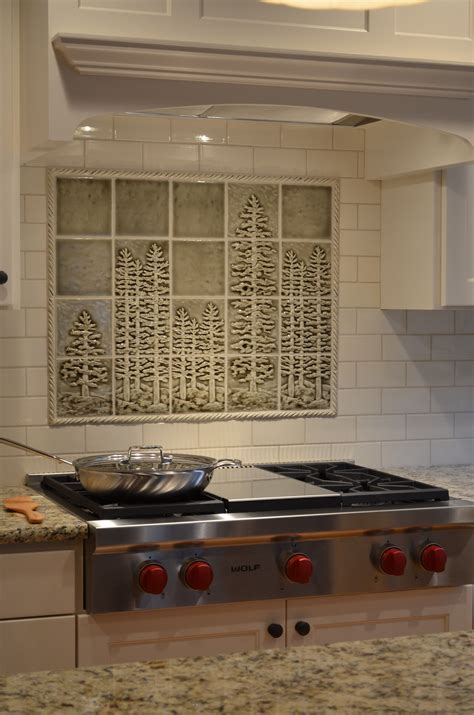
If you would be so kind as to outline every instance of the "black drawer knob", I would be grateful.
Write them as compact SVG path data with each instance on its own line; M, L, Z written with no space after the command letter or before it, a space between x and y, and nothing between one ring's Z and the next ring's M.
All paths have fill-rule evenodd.
M310 633L311 627L309 623L304 621L298 621L295 625L295 629L297 633L301 636L306 636Z
M281 637L283 633L283 628L280 624L274 623L273 623L269 625L267 630L270 636L276 639Z
M7 283L8 279L8 275L5 271L1 270L0 271L0 285L3 285Z

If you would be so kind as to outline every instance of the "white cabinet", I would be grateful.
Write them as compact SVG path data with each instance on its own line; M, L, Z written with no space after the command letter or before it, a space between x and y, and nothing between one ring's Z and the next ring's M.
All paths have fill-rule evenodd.
M470 630L472 626L472 597L470 587L461 587L420 591L413 591L355 596L323 597L296 600L288 602L287 619L287 646L326 644L334 642L414 635L460 630ZM310 631L303 635L297 630L306 631L309 624Z
M434 309L448 307L474 306L474 164L462 164L439 171L424 172L382 181L381 279L381 309Z
M212 655L265 648L277 649L285 647L285 600L228 604L224 605L169 609L159 611L78 616L78 667L146 660ZM282 635L276 639L269 634L268 627L271 623L282 626Z
M20 133L19 76L19 23L18 0L1 0L0 5L0 177L0 272L0 308L8 306L18 307L19 301L20 259L19 232L20 217L19 192Z
M0 621L0 674L4 675L22 672L29 672L43 670L59 670L75 668L75 615L44 618L34 618Z

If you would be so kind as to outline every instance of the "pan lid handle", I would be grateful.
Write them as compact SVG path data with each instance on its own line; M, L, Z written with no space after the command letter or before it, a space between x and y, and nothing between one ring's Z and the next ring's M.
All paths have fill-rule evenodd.
M128 449L127 456L122 463L129 466L138 466L138 464L145 462L151 463L154 469L161 468L164 464L168 464L172 462L172 456L163 452L162 446L133 446Z

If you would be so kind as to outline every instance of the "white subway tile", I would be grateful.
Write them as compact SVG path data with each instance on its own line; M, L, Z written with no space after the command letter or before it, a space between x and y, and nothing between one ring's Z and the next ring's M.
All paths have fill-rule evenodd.
M386 442L382 442L382 463L383 467L418 466L430 466L430 442L426 440L420 440L418 441Z
M407 415L407 439L424 439L447 438L454 436L454 415L447 413L441 413L439 414L411 414Z
M26 394L29 396L47 396L48 382L47 371L46 367L30 367L26 369L27 385L27 389Z
M330 444L312 444L314 445L296 446L281 446L279 452L279 460L283 462L312 461L326 461L331 459L331 454L332 452Z
M25 311L22 309L10 309L6 310L0 310L0 338L20 337L24 336L26 323L25 318Z
M14 367L16 368L4 368L0 369L0 397L7 397L26 396L26 372L24 368Z
M381 229L381 208L379 205L371 204L358 204L358 229L377 230Z
M358 157L357 152L344 151L307 150L307 170L309 176L330 177L345 177L349 178L358 176Z
M431 460L433 465L460 464L471 464L474 460L474 439L450 439L448 440L436 440L431 442Z
M20 245L21 251L39 251L43 252L46 251L47 245L47 229L46 224L32 224L22 223L20 227Z
M367 283L359 282L357 283L341 283L339 289L339 303L342 308L347 307L370 307L374 308L380 306L380 283Z
M357 330L359 334L404 334L406 325L406 311L395 310L363 309L357 310Z
M341 362L338 366L338 388L352 388L356 387L356 363L350 362Z
M198 427L199 443L199 447L219 447L242 446L248 446L252 444L252 425L251 421L232 421L228 422L218 422L200 423ZM255 442L253 444L273 444L273 442Z
M2 428L1 436L23 444L27 444L26 427L9 427ZM6 445L0 443L0 457L10 456L17 457L21 455L27 455L26 451L13 447L9 447ZM1 460L0 462L0 469L1 467ZM2 475L0 473L0 480Z
M19 257L20 259L20 278L21 280L25 279L26 275L26 271L25 264L26 264L25 257L26 253L21 252Z
M87 425L85 429L85 447L87 452L92 453L100 453L114 450L127 452L130 446L144 445L142 425Z
M401 335L383 335L383 360L428 360L430 357L430 336L418 336L413 335L409 336Z
M382 410L384 414L395 414L422 413L430 411L430 392L429 388L387 388L382 390Z
M306 418L305 423L305 442L322 444L324 443L347 442L355 441L356 437L356 418L352 416L347 417L323 418Z
M380 389L340 389L338 392L338 415L373 415L381 412L381 393Z
M82 453L85 449L85 428L82 426L62 426L51 428L44 425L39 427L27 427L27 438L28 444L51 453L63 455L69 453Z
M253 150L248 147L220 146L211 146L203 145L199 147L200 155L200 168L202 172L211 172L253 173Z
M25 195L25 219L27 223L44 223L47 221L46 198L44 195Z
M406 435L406 419L405 415L378 415L376 416L359 416L357 419L357 439L360 441L376 441L399 440L404 439Z
M289 175L304 176L306 173L306 154L304 150L296 149L282 149L258 148L254 148L254 170L256 174L271 175Z
M381 337L376 335L372 336L352 335L341 336L339 342L339 360L344 361L361 361L372 360L376 361L381 359Z
M46 172L44 168L38 168L23 166L20 169L20 190L21 194L46 194Z
M96 168L113 169L117 168L142 170L143 167L142 144L138 142L98 141L85 141L85 164L86 168Z
M155 143L145 143L143 146L143 152L144 170L150 170L171 171L173 170L195 172L199 171L199 148L197 145L185 144L181 145L175 144L171 145Z
M45 308L26 308L26 335L29 337L46 337L47 333L47 312Z
M455 311L455 332L461 334L470 334L474 333L474 310L459 310Z
M38 425L44 425L47 420L47 399L43 397L13 397L9 398L2 398L0 401L0 426L15 426Z
M432 360L456 360L471 359L474 353L474 335L453 335L449 336L439 335L432 335Z
M405 362L359 362L357 365L357 387L403 387L405 384Z
M21 304L22 308L44 308L47 304L47 291L46 282L43 280L21 280L21 290L20 294Z
M58 148L48 152L32 160L27 162L28 166L51 167L84 168L84 146L85 142L81 140L75 140L64 144Z
M25 199L24 195L19 197L20 205L20 222L23 223L25 219Z
M340 258L339 271L339 282L353 282L357 281L357 258L350 256L343 256Z
M136 116L120 115L114 117L114 138L117 140L127 140L144 141L169 142L171 137L171 124L170 119L162 117L154 117Z
M380 282L380 258L376 257L358 257L358 280L361 282Z
M44 458L28 456L19 456L18 450L15 456L0 458L0 487L19 487L24 486L25 478L27 473L51 470L51 460Z
M47 268L46 253L34 252L27 252L25 255L25 279L38 279L45 280L47 276Z
M456 413L454 416L454 435L457 438L474 438L474 415L473 411L468 413ZM446 436L453 436L452 434Z
M276 122L254 121L233 121L231 120L227 122L228 138L228 143L252 147L265 146L280 147L280 124Z
M355 334L357 325L357 313L356 309L352 308L339 308L339 333L343 335L344 334Z
M280 461L280 448L277 446L264 446L262 447L231 447L226 450L227 452L226 456L231 459L240 459L244 464L273 463Z
M226 144L227 124L225 120L211 119L201 119L173 118L171 121L171 138L172 142L185 143L205 143Z
M191 450L199 446L198 425L193 423L159 423L157 424L147 424L143 425L143 434L144 444L151 445L161 445L166 452L172 449L184 449Z
M337 460L352 460L357 464L362 466L376 469L381 467L381 446L380 442L359 442L361 443L343 444L334 444L332 447L332 459Z
M474 410L474 389L469 387L435 387L431 389L431 412L469 412Z
M340 198L342 203L353 203L376 204L380 204L381 198L380 181L367 181L363 179L355 178L343 178L341 181L341 194Z
M341 230L340 235L340 249L341 255L366 256L380 256L380 231L345 230Z
M449 386L454 384L454 362L448 362L429 361L425 362L415 362L407 364L407 384L409 387L432 386Z
M301 148L332 149L333 143L333 131L331 126L310 126L306 124L281 123L281 145L284 147Z
M257 446L262 445L283 445L304 443L305 439L305 423L304 419L283 419L281 420L258 420L253 422L253 444Z
M0 367L25 367L42 366L46 365L46 358L47 354L46 347L46 342L40 338L5 338L0 341Z
M113 139L113 117L110 115L99 116L91 117L83 121L76 129L74 133L74 139L105 140Z
M358 228L358 209L357 204L340 204L340 229L350 230Z
M460 361L455 363L455 385L474 385L474 361L465 360L467 361Z
M413 311L409 310L407 313L407 334L450 334L454 332L454 311Z
M341 150L349 149L363 152L365 143L365 130L352 127L334 126L333 129L333 133L334 149L343 149Z

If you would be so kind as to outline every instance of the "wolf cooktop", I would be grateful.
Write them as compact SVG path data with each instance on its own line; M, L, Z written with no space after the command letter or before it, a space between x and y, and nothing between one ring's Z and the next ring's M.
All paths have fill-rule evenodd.
M373 505L384 506L414 502L444 501L450 498L447 490L347 462L306 462L302 463L284 463L237 467L226 467L215 470L213 479L205 491L193 498L176 501L142 502L113 502L87 492L73 474L47 474L42 479L41 486L45 492L86 519L132 519L159 516L217 514L246 512L295 511L307 509L348 507L360 505Z

